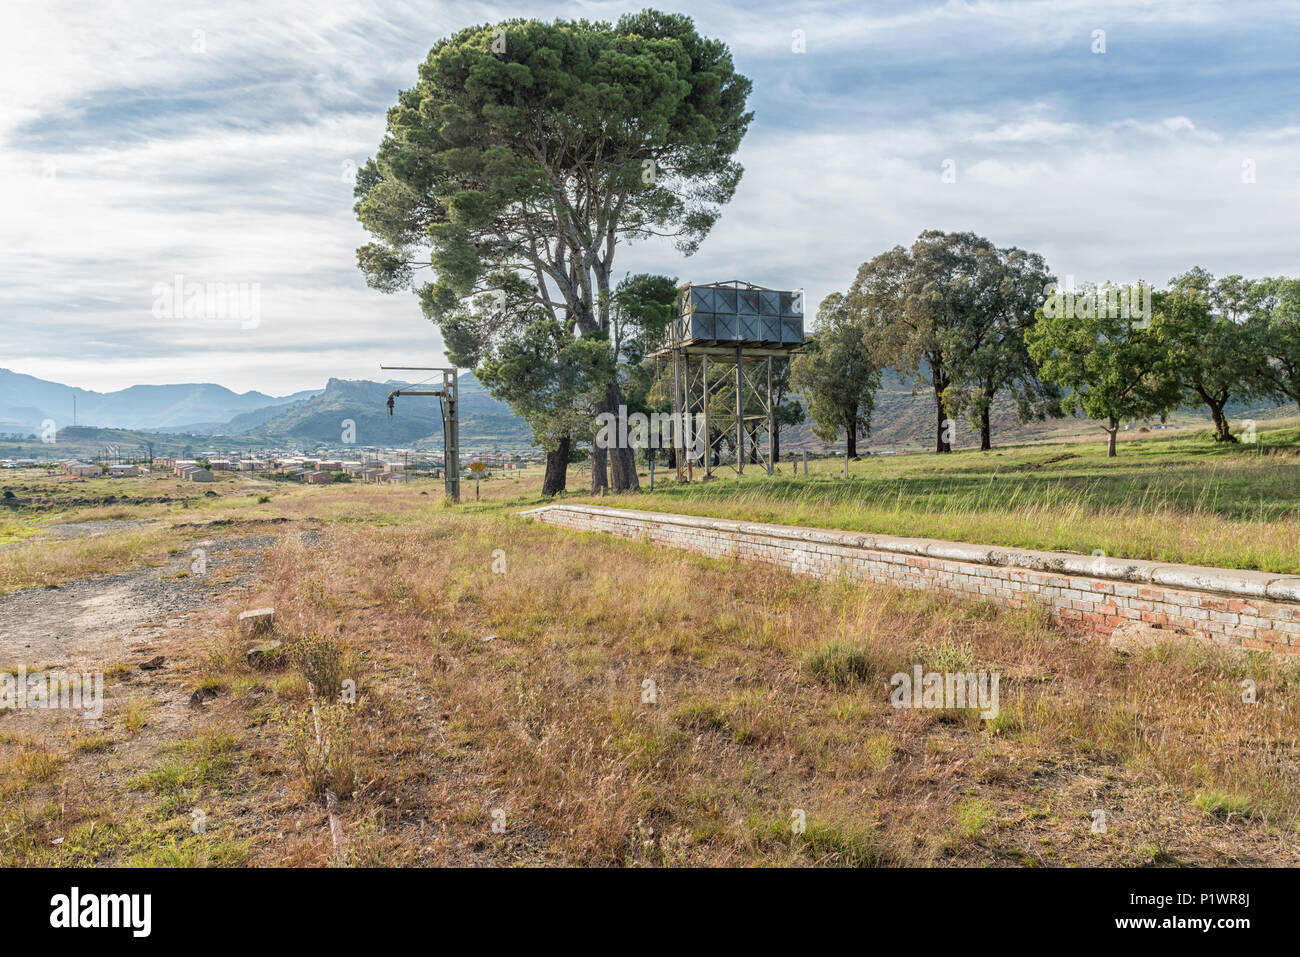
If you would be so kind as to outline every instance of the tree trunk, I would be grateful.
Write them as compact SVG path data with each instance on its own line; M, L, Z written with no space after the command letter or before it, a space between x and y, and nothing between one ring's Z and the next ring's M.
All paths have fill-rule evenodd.
M1108 420L1106 431L1108 436L1107 449L1107 457L1116 457L1117 453L1117 436L1119 425L1118 420L1112 415Z
M570 437L566 435L561 438L556 450L547 450L546 457L545 472L542 489L542 495L553 496L565 490L567 482L567 467L571 442Z
M942 389L936 382L935 389L936 412L937 414L936 453L946 453L951 452L951 444L945 437L947 417L942 394Z
M1214 441L1222 443L1234 443L1238 441L1236 437L1231 434L1229 421L1224 414L1224 404L1206 403L1210 405L1215 432Z
M622 446L617 443L608 450L602 450L600 475L602 482L606 482L615 492L630 491L639 491L639 481L636 468L635 451L629 446ZM600 411L612 414L618 420L621 408L625 413L624 400L617 381L611 381L607 389L604 405ZM609 478L605 480L604 469L606 457L609 463ZM596 473L593 469L593 493L599 493L596 484Z
M991 450L991 437L990 410L987 403L982 409L980 423L980 449L983 451Z
M780 462L780 442L779 444L780 428L778 425L774 425L772 431L772 458L774 465Z
M846 455L849 460L858 460L856 426L856 418L851 418L846 427Z
M593 495L598 495L608 488L607 461L607 449L598 447L593 437L591 452L591 483L590 490Z

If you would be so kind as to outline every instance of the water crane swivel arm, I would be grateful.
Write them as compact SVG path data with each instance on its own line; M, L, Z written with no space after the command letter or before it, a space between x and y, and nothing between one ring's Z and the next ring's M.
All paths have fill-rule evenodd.
M394 414L395 400L399 396L427 396L444 397L446 393L442 390L421 391L413 390L395 390L387 397L387 406L390 417Z

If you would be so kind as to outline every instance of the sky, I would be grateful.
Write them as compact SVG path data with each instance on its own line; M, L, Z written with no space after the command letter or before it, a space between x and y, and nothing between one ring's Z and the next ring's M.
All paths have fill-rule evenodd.
M619 248L616 273L654 271L697 282L742 279L768 287L805 289L808 303L848 287L861 263L927 229L966 230L1043 254L1058 277L1159 284L1197 264L1216 274L1300 275L1300 2L1190 0L921 2L660 2L661 8L691 14L701 32L728 43L738 70L752 79L754 121L737 157L747 172L700 252L688 259L659 241ZM210 382L277 395L323 386L329 377L383 379L379 365L442 365L441 339L410 293L387 295L365 287L354 249L368 240L352 213L353 174L383 138L385 114L436 40L463 27L518 17L610 20L645 3L282 2L76 2L5 0L0 21L0 367L104 392L138 383ZM230 307L186 316L185 289L195 284Z

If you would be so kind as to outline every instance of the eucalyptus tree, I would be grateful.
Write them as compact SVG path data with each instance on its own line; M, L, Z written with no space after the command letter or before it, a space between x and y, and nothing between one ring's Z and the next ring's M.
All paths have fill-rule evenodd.
M944 393L944 402L954 415L966 415L972 427L980 433L980 450L992 449L991 411L996 397L1006 393L1014 400L1020 422L1063 415L1061 387L1041 377L1026 348L1025 337L1036 321L1037 310L1042 307L1052 276L1042 256L1015 247L1000 249L985 240L970 243L973 268L965 279L969 291L953 322L942 329L952 382Z
M1244 299L1245 320L1259 346L1261 356L1254 378L1256 392L1283 402L1293 402L1300 406L1300 279L1277 277L1253 281Z
M928 376L934 397L936 413L936 453L951 452L950 388L961 383L959 356L963 330L973 310L979 309L985 262L997 253L988 241L971 233L947 233L931 229L922 233L909 249L898 246L862 264L846 298L846 307L859 318L875 366L882 368L891 367L904 374Z
M515 20L469 28L437 42L420 68L417 84L397 95L379 151L358 171L356 215L374 240L358 249L358 262L371 286L386 291L415 288L425 314L437 324L459 323L462 349L476 351L464 338L474 335L482 345L517 337L541 317L570 335L610 344L615 252L623 242L668 236L685 255L695 251L733 194L743 170L733 157L753 115L744 110L751 82L736 72L726 45L698 34L690 17L647 10L609 22ZM612 454L614 489L638 487L630 448ZM488 317L465 323L465 300L487 293L495 304ZM616 375L609 375L598 411L615 412L622 399ZM593 488L603 487L605 469L593 469Z
M824 441L833 441L842 433L845 437L847 458L857 459L857 440L869 434L876 392L881 384L879 370L864 339L866 330L858 316L847 305L846 297L839 293L832 293L820 302L816 326L808 338L804 350L796 354L792 362L791 385L802 393L815 435Z
M1062 404L1068 412L1082 411L1090 418L1100 420L1107 435L1108 457L1117 455L1117 435L1121 422L1166 415L1181 403L1180 385L1170 373L1168 353L1160 336L1150 327L1153 323L1138 311L1113 309L1039 310L1034 326L1026 332L1026 348L1044 378L1069 390Z
M1263 344L1245 319L1247 287L1234 276L1216 282L1208 272L1198 267L1172 279L1169 289L1155 294L1151 330L1164 352L1167 374L1183 388L1185 402L1202 404L1211 412L1215 442L1236 442L1225 410L1229 403L1258 393L1258 375L1265 362Z

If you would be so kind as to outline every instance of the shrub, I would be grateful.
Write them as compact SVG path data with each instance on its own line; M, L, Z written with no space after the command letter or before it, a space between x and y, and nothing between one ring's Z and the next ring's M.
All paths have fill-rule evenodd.
M943 639L937 646L923 646L920 650L929 670L942 673L966 672L972 670L975 659L972 643L968 640L960 641L950 636Z
M1226 818L1232 816L1247 818L1254 816L1254 808L1250 800L1244 796L1213 791L1196 793L1193 804L1213 817Z
M290 647L289 656L292 663L306 679L314 696L329 702L338 701L342 688L342 651L335 642L317 635L309 635L299 640Z
M831 642L812 649L803 656L802 668L817 677L832 688L843 689L859 683L867 682L880 671L867 646Z
M956 818L962 834L968 837L976 837L982 832L993 822L995 815L993 807L983 800L971 799L960 803L956 809Z
M303 792L307 800L320 800L326 787L342 796L353 791L356 781L356 756L351 720L352 708L348 705L311 703L310 707L280 715L287 733L289 751L295 762Z

